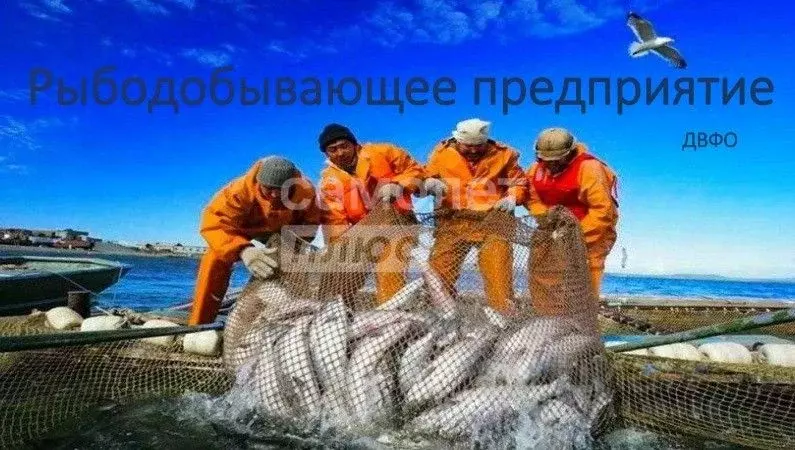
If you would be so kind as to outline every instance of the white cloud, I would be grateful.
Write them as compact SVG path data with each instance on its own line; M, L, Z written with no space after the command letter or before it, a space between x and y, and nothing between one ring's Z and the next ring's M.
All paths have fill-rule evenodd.
M0 142L5 147L17 147L30 150L35 150L40 147L33 136L33 133L28 124L15 119L9 116L0 116Z
M59 127L70 126L76 124L76 119L73 118L67 121L57 117L51 118L41 118L30 121L23 121L7 115L0 116L0 146L6 150L17 148L25 150L37 150L42 147L39 141L40 134L48 129Z
M19 174L23 174L23 175L28 173L28 167L23 165L17 164L0 164L0 171L5 172L10 172Z
M29 91L24 89L16 89L12 90L0 91L0 101L11 102L20 102L29 99Z
M100 46L111 49L115 49L123 56L130 58L151 58L170 67L173 63L173 57L165 52L156 49L147 45L127 45L114 42L110 37L104 37L100 42Z
M140 12L150 14L157 15L161 15L165 16L170 14L168 10L161 5L150 0L127 0L127 2Z
M62 0L33 0L20 2L20 6L32 16L40 19L54 21L60 21L59 15L72 14L72 9L65 5Z
M194 9L196 5L196 1L194 0L167 0L173 3L175 3L189 10L193 10Z
M390 1L378 3L374 10L364 14L364 20L367 26L367 35L375 42L390 47L406 42L413 42L455 45L488 35L503 40L509 37L518 38L529 36L540 37L550 37L586 31L605 24L609 20L620 18L627 11L610 0L491 0L476 3L459 0L413 0L404 5L398 5Z
M233 46L225 45L222 50L191 48L183 50L182 56L186 58L191 59L201 64L215 67L228 64L231 60L231 53L234 53L236 50Z
M72 10L64 4L62 0L43 0L43 4L49 9L54 12L61 13L67 13L67 14L72 12Z

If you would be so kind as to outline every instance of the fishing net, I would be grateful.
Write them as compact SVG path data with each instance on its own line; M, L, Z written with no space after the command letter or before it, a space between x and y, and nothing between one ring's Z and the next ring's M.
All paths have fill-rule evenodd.
M237 388L250 393L259 412L273 420L285 420L330 433L355 436L391 432L402 437L493 445L516 444L517 437L531 447L557 446L573 442L587 447L610 417L612 390L597 323L598 301L591 287L583 242L576 220L561 208L536 227L509 214L494 211L483 213L444 211L421 217L399 213L391 208L379 208L321 251L313 251L287 230L281 234L281 278L251 283L227 321L224 354L227 370L236 376Z
M663 436L718 440L758 448L792 448L795 438L795 368L744 361L732 363L665 357L645 351L615 354L604 349L600 333L647 335L677 331L689 325L676 315L640 316L637 309L602 306L591 288L584 243L575 217L559 207L537 221L498 212L470 213L447 211L407 216L389 208L378 208L339 239L319 250L299 238L302 230L285 228L270 244L279 246L281 267L278 279L249 281L226 320L222 354L209 357L188 353L182 347L186 334L157 343L138 338L119 342L0 353L0 448L31 446L53 432L80 428L96 412L129 403L196 392L242 399L270 423L280 422L334 436L374 436L399 448L419 441L434 449L450 443L491 448L578 448L594 446L612 429L629 426L653 431ZM0 318L1 336L55 333L40 313L20 318ZM134 327L152 318L117 312Z

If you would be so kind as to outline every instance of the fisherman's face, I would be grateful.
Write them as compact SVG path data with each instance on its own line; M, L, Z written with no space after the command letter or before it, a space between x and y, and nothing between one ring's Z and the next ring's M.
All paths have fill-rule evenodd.
M576 152L572 151L562 158L558 160L543 160L539 158L537 160L544 163L546 167L552 174L556 174L562 172L566 168L573 158Z
M346 139L342 139L331 143L326 147L325 152L331 162L336 165L347 170L355 167L360 146L354 144Z
M487 148L487 144L475 144L477 145L464 144L459 142L455 142L455 147L460 154L467 160L471 162L479 160L485 153Z
M282 200L282 187L275 187L260 185L260 192L264 198L271 201L275 207L279 207L283 205Z

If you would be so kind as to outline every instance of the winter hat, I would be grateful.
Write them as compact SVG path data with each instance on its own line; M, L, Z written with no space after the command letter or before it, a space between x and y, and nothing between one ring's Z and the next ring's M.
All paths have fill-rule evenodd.
M459 122L452 134L453 137L456 141L466 145L477 145L485 143L488 139L489 130L491 123L477 118L473 118Z
M576 143L574 136L567 130L563 128L547 128L539 134L535 143L535 149L538 157L543 160L552 161L560 160L567 155L573 150Z
M293 163L283 157L272 155L266 157L261 160L262 163L257 175L257 181L262 185L270 187L282 187L285 182L297 174L297 168Z
M340 139L345 139L351 141L355 146L358 142L350 129L342 125L335 123L330 124L326 125L320 134L318 141L321 151L325 151L326 147L333 142Z

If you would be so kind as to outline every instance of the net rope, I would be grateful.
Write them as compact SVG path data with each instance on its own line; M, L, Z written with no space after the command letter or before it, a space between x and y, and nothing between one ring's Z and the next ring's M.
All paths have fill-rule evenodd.
M271 244L279 246L280 276L269 280L252 279L241 292L225 323L222 354L207 357L183 352L179 335L164 346L142 339L103 344L0 354L0 447L11 448L37 442L49 433L71 427L85 414L103 407L195 392L243 398L266 420L340 436L384 435L472 446L534 448L588 448L616 426L632 426L670 436L691 436L765 448L791 448L795 438L795 368L682 360L643 354L612 354L602 345L602 333L624 327L634 334L651 319L619 322L609 316L592 289L584 242L577 220L564 208L554 208L538 221L501 212L467 213L442 210L427 214L405 214L380 206L337 240L318 250L285 228ZM52 332L41 313L21 318L0 318L0 334L7 336ZM669 333L677 319L659 314L651 323Z

